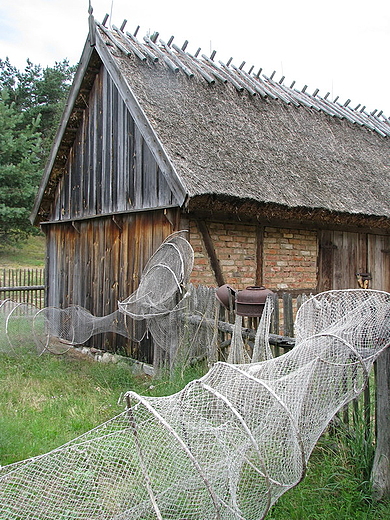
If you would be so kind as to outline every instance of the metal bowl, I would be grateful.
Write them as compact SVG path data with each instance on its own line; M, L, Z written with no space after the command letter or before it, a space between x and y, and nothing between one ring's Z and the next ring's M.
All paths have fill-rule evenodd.
M251 317L260 317L263 311L267 296L273 294L271 290L267 289L263 286L260 287L256 286L249 286L243 290L238 292L236 296L236 311L237 315Z
M230 305L234 311L235 305L235 300L236 292L232 287L227 284L224 284L217 289L216 293L216 297L221 304L227 309L230 310Z

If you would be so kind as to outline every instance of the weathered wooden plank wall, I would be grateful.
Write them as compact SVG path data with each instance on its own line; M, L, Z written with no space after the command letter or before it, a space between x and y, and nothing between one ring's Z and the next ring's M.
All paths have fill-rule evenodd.
M357 273L369 273L372 278L369 282L369 288L386 291L390 291L390 235L384 235L328 230L319 230L318 292L333 289L358 288L356 276Z
M86 308L95 316L105 316L117 310L117 302L127 297L137 288L143 268L152 254L162 242L174 229L162 210L159 210L83 220L74 223L48 224L44 226L48 238L47 285L47 305L65 308L73 303ZM92 338L93 345L100 347L115 348L129 343L118 336L112 344L106 343L108 335Z
M80 218L109 213L115 213L138 209L148 209L175 205L174 197L152 154L107 72L104 67L97 76L88 101L88 108L84 111L82 123L79 128L67 163L65 172L58 185L51 220L63 220Z
M390 236L375 235L368 235L368 270L372 275L372 280L370 284L371 289L384 290L390 292Z

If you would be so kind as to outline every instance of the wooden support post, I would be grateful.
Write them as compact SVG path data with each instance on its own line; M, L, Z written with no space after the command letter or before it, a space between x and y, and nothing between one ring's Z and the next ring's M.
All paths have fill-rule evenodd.
M376 369L377 378L376 382L377 386L377 398L376 406L377 430L376 449L371 477L373 498L378 501L389 498L390 496L390 426L389 422L390 418L390 348L387 348L377 360L377 371Z
M210 261L211 266L214 272L217 284L221 286L225 284L225 282L221 267L216 253L214 247L209 231L206 224L203 220L197 220L198 228L202 236L206 250L208 254Z
M264 238L264 226L258 225L256 232L256 286L263 286L263 260Z
M292 298L291 294L287 293L283 293L283 327L285 336L293 336L293 330L294 324L293 315L292 302Z

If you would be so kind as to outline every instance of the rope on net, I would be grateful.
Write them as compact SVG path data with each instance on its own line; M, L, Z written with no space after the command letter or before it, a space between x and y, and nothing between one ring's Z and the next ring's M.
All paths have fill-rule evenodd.
M247 364L216 363L205 376L188 384L182 391L167 397L142 397L130 391L127 395L127 409L118 416L67 444L45 455L4 467L0 471L0 518L11 520L30 518L37 520L93 519L128 520L254 520L262 519L281 495L301 481L305 474L308 459L318 439L336 412L363 390L373 363L390 342L390 293L360 289L322 293L307 300L298 311L295 324L297 343L292 350L278 358L270 358L265 350L265 361ZM145 298L141 295L147 310L152 308Z

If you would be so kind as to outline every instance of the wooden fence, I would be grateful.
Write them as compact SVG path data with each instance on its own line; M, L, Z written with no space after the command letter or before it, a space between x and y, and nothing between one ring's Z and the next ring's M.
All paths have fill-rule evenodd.
M38 308L43 308L45 303L45 276L44 269L4 269L0 269L0 300L9 299L18 302L22 302L32 304Z

